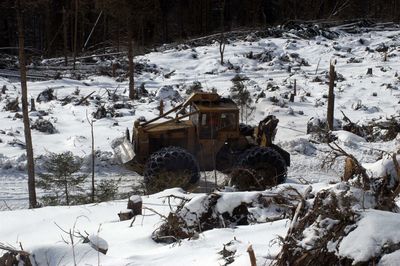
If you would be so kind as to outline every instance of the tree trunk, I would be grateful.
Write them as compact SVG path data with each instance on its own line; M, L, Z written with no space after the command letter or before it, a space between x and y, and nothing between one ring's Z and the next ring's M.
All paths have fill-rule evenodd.
M66 179L68 178L64 177L64 181L65 183L64 187L66 199L66 204L67 206L71 205L69 203L69 198L68 187L68 183Z
M63 46L64 58L65 58L64 61L65 66L69 65L68 64L68 41L67 24L67 19L65 7L63 7L63 42L64 48Z
M19 51L19 60L21 81L22 101L22 107L24 128L24 132L26 145L28 178L29 207L29 208L33 208L37 207L36 193L35 186L35 179L34 162L33 149L30 126L29 116L28 109L27 86L26 71L26 63L24 49L24 29L23 18L20 0L16 0L17 21L18 27Z
M90 123L91 129L91 136L92 154L92 193L91 198L92 202L95 202L95 154L94 137L94 123L93 119Z
M103 18L103 54L107 53L106 52L107 38L107 24L108 20L107 18L107 14L105 11Z
M128 24L128 54L129 68L128 72L129 78L129 99L133 100L135 96L134 85L134 71L133 52L133 41L131 24L129 22Z
M221 3L220 23L221 31L221 32L219 44L220 60L220 64L223 65L224 65L224 54L226 41L224 33L225 33L224 21L225 7L225 0L222 0Z
M77 49L77 41L78 23L78 0L75 0L75 12L74 29L74 46L73 51L74 49L73 67L74 71L76 69L76 65Z
M120 52L120 23L118 19L117 26L117 52Z
M224 59L225 43L225 38L224 33L221 33L219 45L220 59L220 64L223 65L224 65Z
M45 9L45 39L46 45L45 52L46 54L51 53L50 48L51 50L51 40L53 39L52 32L52 27L51 16L50 5L46 5L48 6Z
M335 67L331 62L330 66L329 79L329 86L328 101L327 118L328 128L329 130L333 130L334 122L334 91L335 71Z

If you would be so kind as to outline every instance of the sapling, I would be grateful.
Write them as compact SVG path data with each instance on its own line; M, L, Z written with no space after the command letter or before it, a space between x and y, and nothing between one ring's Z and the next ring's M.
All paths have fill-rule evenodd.
M40 178L37 182L37 186L50 194L50 195L44 197L45 202L51 205L62 204L70 205L75 197L74 192L80 192L84 191L82 187L88 175L79 173L80 170L83 164L83 159L73 155L70 151L57 154L55 153L50 153L43 165L45 172L38 175Z

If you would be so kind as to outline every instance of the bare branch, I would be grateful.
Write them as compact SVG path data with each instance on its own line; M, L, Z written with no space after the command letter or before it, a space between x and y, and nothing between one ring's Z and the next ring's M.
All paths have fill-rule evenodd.
M153 209L148 207L143 207L143 209L146 209L154 213L167 220L168 219L165 215L161 214Z
M7 244L0 243L0 249L3 250L13 253L22 254L20 255L30 256L30 253L25 251L21 249L22 250L19 250L10 245L5 245Z

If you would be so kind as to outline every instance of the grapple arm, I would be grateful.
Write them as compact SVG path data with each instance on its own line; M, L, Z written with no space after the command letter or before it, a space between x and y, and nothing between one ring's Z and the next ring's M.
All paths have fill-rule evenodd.
M259 146L271 146L275 137L277 129L276 129L279 122L279 121L275 116L271 115L269 115L261 121L260 121L255 133L256 135L256 140Z

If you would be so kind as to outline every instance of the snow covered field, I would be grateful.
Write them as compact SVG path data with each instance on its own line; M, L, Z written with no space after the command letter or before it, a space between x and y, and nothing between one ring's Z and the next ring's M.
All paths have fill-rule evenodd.
M340 181L344 165L342 159L335 162L332 168L321 167L330 150L327 145L312 141L307 133L307 122L312 118L326 118L328 87L326 83L330 61L336 60L336 70L340 77L335 90L335 118L342 120L342 112L354 122L362 124L373 120L378 121L395 116L399 119L400 113L400 31L380 31L349 35L343 33L338 39L330 40L320 36L310 40L300 39L290 33L284 38L259 39L250 37L245 41L232 42L226 46L225 65L220 66L218 45L155 52L136 57L135 61L152 65L156 71L139 73L135 78L138 85L142 83L152 96L132 102L132 107L115 110L119 115L96 119L94 123L95 147L99 152L96 161L96 175L98 179L122 177L121 190L128 191L133 184L140 182L141 177L123 169L112 159L110 140L124 135L127 128L131 128L134 120L143 116L148 119L158 116L159 97L154 97L162 86L172 85L182 98L187 97L186 91L193 82L200 82L205 91L216 89L221 95L229 97L232 78L239 74L248 78L245 84L253 96L256 110L246 123L254 125L271 113L280 120L275 142L291 154L292 165L289 169L287 183L280 186L294 186L302 190L311 185L314 194L323 189L330 188ZM76 225L77 229L99 236L107 241L109 249L107 255L99 254L87 244L79 243L75 246L75 258L80 265L225 265L225 261L220 253L224 246L235 251L233 265L250 265L246 248L252 243L259 265L268 265L280 251L278 236L285 237L290 224L288 219L233 228L215 229L201 233L197 238L173 244L157 244L149 236L161 223L160 216L148 210L130 226L131 221L119 222L117 213L126 208L126 200L71 207L46 207L41 209L8 211L8 207L14 209L27 208L27 182L24 150L17 144L24 141L22 119L15 117L15 112L1 111L0 119L0 211L0 242L18 246L21 241L25 250L33 252L39 265L73 265L72 246L62 240L68 238L59 227L68 231ZM37 112L30 112L33 122L41 115L55 126L56 134L48 134L32 130L34 151L40 173L40 157L49 152L71 151L77 155L89 157L91 150L90 126L87 120L102 104L106 109L116 103L109 100L109 92L118 96L118 103L128 103L127 82L120 83L108 77L94 76L84 80L63 79L28 83L30 97L35 98L45 89L52 88L58 100L36 103ZM340 244L339 255L364 262L377 254L388 243L400 243L400 236L397 231L399 214L366 209L358 227ZM379 161L386 154L399 150L400 139L370 142L347 131L339 130L334 132L338 144L364 164L374 177L385 174L390 159ZM167 216L170 208L163 197L172 194L187 197L197 197L203 194L185 194L177 188L143 198L143 205ZM0 95L0 110L11 100L20 95L20 85L0 78L0 87L7 86L6 94ZM63 104L61 100L78 90L81 97L94 91L88 105ZM399 265L400 253L396 251L380 259L381 265ZM288 97L296 80L297 92L294 102L289 102ZM165 98L166 110L177 103L175 99ZM381 47L388 47L387 61L383 53ZM367 68L372 68L373 74L367 75ZM164 75L173 72L169 78ZM266 97L259 97L262 91Z

